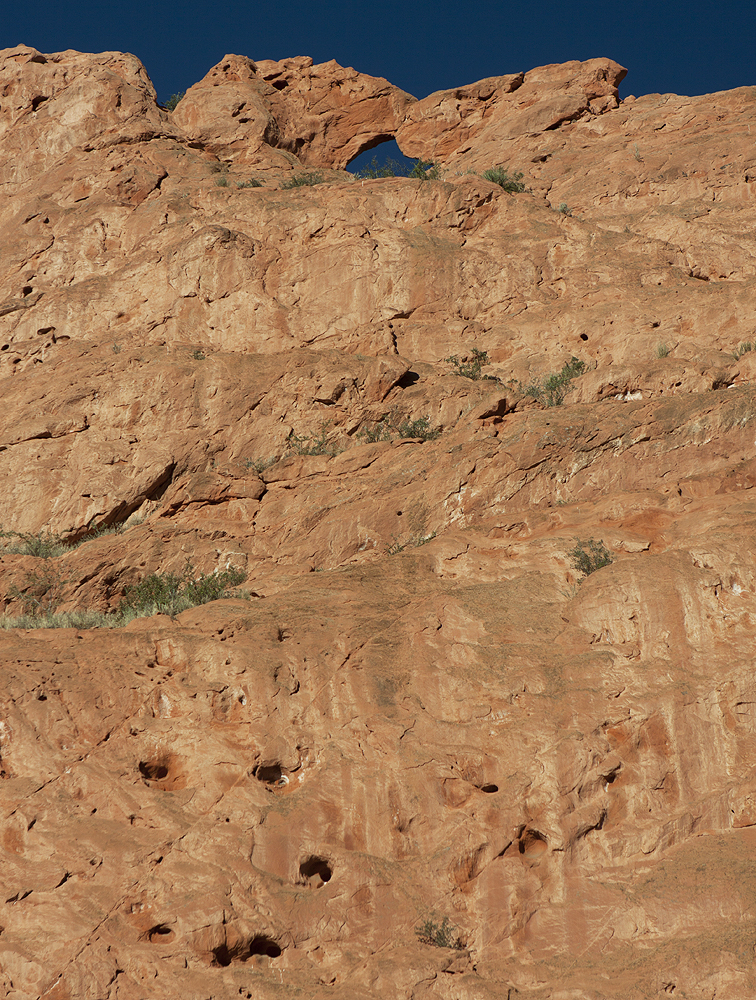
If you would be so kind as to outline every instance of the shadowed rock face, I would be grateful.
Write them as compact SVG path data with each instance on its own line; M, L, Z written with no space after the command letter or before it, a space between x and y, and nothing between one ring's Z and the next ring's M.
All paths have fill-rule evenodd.
M59 611L117 609L126 588L152 574L242 568L248 594L113 629L0 629L0 882L0 983L11 998L193 997L597 1000L673 996L750 1000L756 993L756 682L753 674L756 360L756 291L754 87L697 98L655 95L618 101L623 69L606 58L509 74L416 100L383 80L302 57L274 62L227 55L170 114L159 107L144 67L128 54L39 53L24 46L0 52L0 473L5 531L82 543L48 558L6 550L0 559L0 587L7 617L54 596ZM440 179L356 178L342 168L389 136L409 155L437 162ZM574 551L593 539L613 561L581 580ZM521 174L526 191L512 194L480 175L496 165ZM584 362L582 375L558 381L571 357ZM281 187L316 171L321 184Z

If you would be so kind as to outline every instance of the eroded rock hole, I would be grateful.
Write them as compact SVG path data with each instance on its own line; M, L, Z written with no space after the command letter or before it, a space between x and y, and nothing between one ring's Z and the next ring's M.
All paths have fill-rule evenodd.
M407 371L397 380L396 385L401 388L407 388L418 382L420 378L419 374L413 371Z
M282 952L281 947L272 939L264 935L257 935L251 941L249 947L249 956L262 955L271 958L276 958L280 956Z
M333 873L330 864L324 859L317 856L311 856L300 864L299 870L300 878L304 881L317 888L330 881Z
M362 143L360 153L349 162L348 169L353 172L358 172L366 168L372 168L375 163L380 168L387 167L388 171L380 176L407 176L413 168L414 161L405 156L399 147L393 135L389 133L382 133Z
M161 780L167 778L169 773L169 769L166 763L161 761L141 761L139 764L139 770L142 776L147 780Z
M490 794L497 793L499 789L497 785L492 783L480 786L480 790L485 793Z
M525 829L520 837L518 848L520 854L526 857L531 858L539 857L547 851L547 840L541 833L536 830Z
M258 780L272 788L280 788L288 785L289 779L278 762L270 765L259 765L254 768L253 773Z
M588 339L588 335L584 333L580 334L580 339L583 341L587 341Z
M48 96L39 95L33 98L31 102L32 111L35 112L41 104L48 100Z
M287 81L283 80L276 80L272 82L272 86L277 90L282 91L288 87Z
M149 930L146 936L151 943L165 943L175 935L171 928L164 924L158 924Z
M282 949L274 940L266 935L255 935L251 940L247 941L242 940L232 945L223 943L212 950L212 966L227 967L234 962L244 962L255 956L263 956L269 958L276 958L281 955Z
M224 943L213 949L212 952L213 957L212 964L216 966L225 967L229 966L234 959L240 960L240 957L235 953L235 949L231 949Z

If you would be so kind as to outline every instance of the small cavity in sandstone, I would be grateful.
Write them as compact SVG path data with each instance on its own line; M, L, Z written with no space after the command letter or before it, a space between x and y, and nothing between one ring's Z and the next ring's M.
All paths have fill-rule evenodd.
M167 764L161 761L141 761L139 764L139 770L145 780L150 781L158 781L168 777L169 771Z
M158 924L150 929L147 933L146 938L152 943L165 943L169 941L175 936L173 930L165 924Z
M257 779L271 788L284 788L289 782L289 778L284 771L279 763L275 763L270 765L259 765L254 768L253 773Z
M300 864L299 871L300 879L312 887L319 888L330 880L333 874L332 869L328 862L323 858L316 856L310 856Z
M529 859L537 858L543 855L547 849L547 840L539 831L527 829L521 835L519 841L519 853Z
M212 962L213 966L226 967L235 962L244 962L255 956L262 956L275 959L281 955L282 949L274 940L266 935L255 935L251 940L247 941L242 940L232 945L224 943L212 950L213 957Z
M250 957L256 955L266 956L270 958L276 958L280 956L282 952L281 947L272 939L263 935L259 935L254 937L250 943L249 950Z

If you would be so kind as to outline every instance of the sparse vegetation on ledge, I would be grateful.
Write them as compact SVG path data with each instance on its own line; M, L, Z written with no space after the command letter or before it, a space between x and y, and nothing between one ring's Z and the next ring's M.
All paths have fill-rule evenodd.
M313 186L323 183L324 179L321 173L315 172L301 174L296 174L282 181L281 186L282 189L292 189L300 187Z
M742 342L738 347L733 353L733 358L737 361L745 354L753 351L754 347L753 342Z
M506 167L498 166L484 171L482 177L499 185L504 190L509 193L520 193L525 191L525 186L522 182L523 173L519 171L515 171L510 175Z
M165 107L169 112L173 112L184 97L186 92L182 91L183 92L176 93L170 96L165 103Z
M566 395L571 388L574 379L584 374L586 370L586 366L584 362L573 355L564 365L559 373L553 373L547 376L540 382L535 381L523 389L525 395L531 397L547 408L562 405Z
M62 603L65 580L58 566L48 559L42 570L28 574L23 588L12 587L9 596L22 602L22 614L17 616L0 615L0 629L75 628L82 629L123 627L135 619L160 614L174 616L188 609L223 598L247 595L233 590L246 580L246 572L233 567L196 576L189 560L182 574L166 573L152 573L135 585L126 588L123 599L117 610L108 613L86 608L57 614L57 607Z
M423 441L434 440L440 436L442 429L430 427L430 418L426 416L414 419L400 420L393 415L380 421L372 428L361 431L358 435L365 443L374 443L384 441L391 441L395 435L398 439L419 439Z
M568 553L573 566L584 578L613 562L612 556L602 541L601 542L592 538L586 541L578 539L574 548Z
M441 175L439 166L432 161L425 161L418 159L411 167L392 158L388 158L380 165L375 155L370 164L353 174L358 179L373 179L393 177L403 177L411 179L430 180L440 179Z
M454 374L473 380L479 380L482 376L482 367L489 364L488 356L486 351L482 351L476 348L472 348L470 360L461 361L456 354L443 359L454 368Z
M340 450L336 443L328 440L328 431L329 423L324 420L317 435L297 435L291 430L287 439L287 445L290 453L300 456L317 456L324 455L332 457L338 454Z
M460 937L457 927L450 922L447 916L439 923L429 917L414 929L420 942L436 947L463 950L465 946Z

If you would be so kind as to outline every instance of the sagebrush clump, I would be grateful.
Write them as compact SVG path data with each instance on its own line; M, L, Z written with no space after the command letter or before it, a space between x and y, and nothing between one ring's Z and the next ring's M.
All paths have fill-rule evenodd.
M174 110L184 97L186 92L182 91L183 92L176 93L170 96L165 103L165 109L171 112Z
M153 573L144 578L137 584L125 588L124 596L118 610L122 613L133 612L135 617L147 617L160 613L173 616L190 608L231 595L232 588L237 587L246 579L246 572L232 567L196 576L191 562L187 561L182 574L166 573Z
M484 179L491 181L499 185L504 190L509 193L520 193L525 191L525 186L522 182L523 173L515 170L511 176L506 168L502 166L487 169L482 175Z
M570 360L564 364L560 372L548 375L540 382L535 381L523 389L525 395L535 399L545 407L550 407L562 405L566 395L571 388L574 379L584 374L586 369L585 363L573 355Z
M22 554L44 559L61 555L72 546L59 535L49 532L44 529L36 533L6 531L0 528L0 538L12 540L3 544L2 551L9 554Z
M428 918L415 929L415 933L421 942L437 947L463 950L465 946L459 935L457 927L451 924L448 917L444 917L440 924L431 918Z
M314 186L318 184L323 183L324 179L321 173L314 172L303 174L296 174L289 178L282 181L281 185L282 189L292 189L307 186Z
M425 161L418 159L411 167L406 164L389 157L380 165L375 155L369 165L355 172L354 176L359 179L373 179L393 177L401 177L426 181L440 179L440 168L432 161Z
M457 355L454 355L444 358L445 362L452 365L454 369L454 374L473 380L478 380L482 377L482 367L489 364L488 356L486 351L482 351L473 347L471 352L472 356L470 360L466 361L460 361Z
M405 164L390 157L386 159L383 164L379 164L377 157L375 155L369 165L355 172L355 177L361 179L373 179L393 177L405 177L409 174L409 169Z
M408 418L402 420L395 414L380 421L371 428L363 429L357 436L367 443L373 443L387 441L391 441L395 435L401 439L413 438L425 441L434 440L440 436L442 429L430 427L430 417L426 416L412 420Z
M568 554L576 571L582 574L583 578L612 563L613 561L611 554L602 541L591 538L586 541L577 539L575 546Z
M329 441L328 434L329 422L324 420L317 435L296 435L292 429L287 438L287 447L291 453L301 456L317 456L324 455L333 457L341 451L335 442Z

